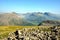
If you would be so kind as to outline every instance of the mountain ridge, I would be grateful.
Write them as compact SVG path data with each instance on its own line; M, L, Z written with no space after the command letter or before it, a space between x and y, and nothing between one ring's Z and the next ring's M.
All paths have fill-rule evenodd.
M29 25L28 26L32 25L36 25L35 26L42 22L42 21L49 20L55 20L59 21L60 20L59 16L60 18L60 16L57 15L49 12L41 13L43 12L35 12L31 13L21 14L13 12L11 13L2 13L4 14L0 13L0 25L3 25L1 26L6 25L14 25L25 26Z

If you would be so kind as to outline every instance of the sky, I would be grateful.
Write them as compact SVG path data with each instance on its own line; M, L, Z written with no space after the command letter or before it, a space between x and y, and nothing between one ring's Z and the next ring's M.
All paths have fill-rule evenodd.
M0 0L0 12L15 12L20 13L33 12L49 12L53 13L58 14L60 13L60 0Z

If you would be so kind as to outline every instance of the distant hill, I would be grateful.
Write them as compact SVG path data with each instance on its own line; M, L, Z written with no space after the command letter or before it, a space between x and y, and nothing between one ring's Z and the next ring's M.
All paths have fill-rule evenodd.
M25 14L26 21L27 19L28 21L33 23L33 24L37 25L41 22L47 20L58 20L56 21L60 20L60 16L57 15L52 13L47 12L43 13L39 12L32 12L34 13L29 13Z
M20 26L31 25L29 26L33 25L33 24L26 21L23 16L18 16L17 14L13 13L3 13L5 14L0 14L0 26L4 26L15 25Z
M35 25L36 26L43 21L48 20L55 20L60 21L60 16L58 16L58 15L47 12L44 13L40 12L36 12L23 14L13 12L11 13L0 13L0 25L5 25L3 26L7 25L7 26L11 25L24 26L31 26Z

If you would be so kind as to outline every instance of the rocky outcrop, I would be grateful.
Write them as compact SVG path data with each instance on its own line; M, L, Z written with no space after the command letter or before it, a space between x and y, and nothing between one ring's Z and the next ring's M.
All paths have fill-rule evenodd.
M11 33L9 33L9 35L7 39L8 40L60 40L60 28L56 26L50 27L51 30L49 31L41 31L39 27L37 30L35 28L31 28L27 29L25 28L22 30L16 30L15 32Z

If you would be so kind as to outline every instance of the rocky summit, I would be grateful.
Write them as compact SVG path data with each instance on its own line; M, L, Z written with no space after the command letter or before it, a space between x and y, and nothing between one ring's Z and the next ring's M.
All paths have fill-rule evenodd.
M9 34L8 38L4 39L5 40L60 40L60 28L56 26L55 26L48 28L52 30L48 31L44 31L40 30L40 27L37 28L39 29L32 28L25 29L27 28L25 28L21 30L16 30L15 32L9 33Z

